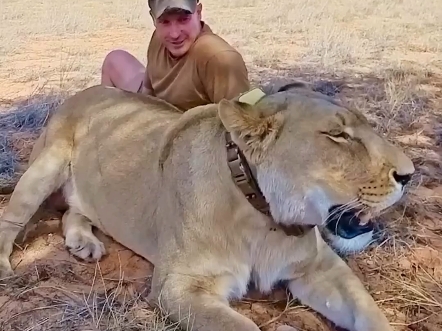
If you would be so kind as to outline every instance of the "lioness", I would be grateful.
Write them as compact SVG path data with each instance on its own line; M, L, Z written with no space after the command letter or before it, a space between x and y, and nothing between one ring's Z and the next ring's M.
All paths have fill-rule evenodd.
M330 211L355 209L362 214L376 214L395 203L402 196L404 186L415 170L411 160L375 132L361 113L344 107L325 96L295 84L292 88L283 87L279 92L265 95L252 91L232 100L223 100L217 104L196 107L184 113L156 98L99 86L89 88L66 100L48 122L43 149L18 182L0 222L0 269L2 277L12 272L9 260L14 239L45 198L59 187L63 188L70 208L63 216L63 230L67 246L74 255L84 258L100 259L106 249L91 231L91 224L151 262L155 265L149 301L161 306L172 320L178 321L183 328L205 331L227 330L258 331L258 325L229 307L229 300L242 297L251 281L263 292L270 291L276 282L284 280L293 295L338 325L352 331L392 331L387 319L359 280L345 263L323 240L316 225L324 226ZM254 170L253 174L269 208L270 216L256 209L233 180L227 160L226 131ZM295 224L305 228L301 235L290 235L288 229Z

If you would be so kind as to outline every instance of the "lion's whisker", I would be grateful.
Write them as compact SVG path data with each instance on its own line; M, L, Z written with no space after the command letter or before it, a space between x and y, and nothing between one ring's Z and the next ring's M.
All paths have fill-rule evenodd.
M340 206L331 212L327 217L324 222L324 224L328 224L328 223L332 217L334 217L336 214L341 213L341 217L340 215L339 218L342 217L342 214L352 209L356 208L362 204L356 199L354 199Z

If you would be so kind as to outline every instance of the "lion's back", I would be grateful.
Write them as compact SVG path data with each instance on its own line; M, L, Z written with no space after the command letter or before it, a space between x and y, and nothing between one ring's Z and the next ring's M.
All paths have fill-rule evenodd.
M77 124L72 163L73 167L73 175L77 178L78 184L86 190L100 190L94 196L106 197L111 200L112 192L133 191L147 172L151 174L155 169L157 162L157 150L161 140L168 126L173 123L180 117L181 113L154 99L114 89L99 89L103 93L88 103L88 114ZM100 188L102 185L90 185L90 179L99 176L99 181L110 183L113 187Z

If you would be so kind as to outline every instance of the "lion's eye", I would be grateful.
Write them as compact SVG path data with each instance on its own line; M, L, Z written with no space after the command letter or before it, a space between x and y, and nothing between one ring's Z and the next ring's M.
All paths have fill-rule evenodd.
M351 138L351 136L347 133L343 131L339 132L330 132L326 133L327 137L336 142L343 143L347 143Z
M351 138L349 134L343 131L341 132L340 132L336 134L328 134L331 136L335 138L340 138L345 139L347 140Z

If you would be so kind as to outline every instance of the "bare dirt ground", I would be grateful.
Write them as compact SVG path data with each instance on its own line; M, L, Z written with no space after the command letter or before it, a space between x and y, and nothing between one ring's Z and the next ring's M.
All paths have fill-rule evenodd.
M320 90L347 100L364 110L375 127L403 148L416 164L417 172L403 200L380 219L385 228L379 242L362 254L348 258L348 263L361 279L385 312L395 330L437 331L442 329L442 172L441 164L442 54L442 8L438 0L367 0L358 2L347 0L266 1L262 0L204 0L204 19L217 32L241 51L249 67L251 79L257 84L272 80L301 78L315 83ZM101 63L106 53L115 48L124 48L132 52L144 63L146 48L153 28L144 1L105 0L101 1L81 0L74 2L57 1L0 0L0 148L1 156L0 179L5 182L19 176L41 126L61 95L98 83ZM150 309L144 299L149 289L150 264L108 238L101 236L110 254L97 264L75 260L64 248L60 228L60 215L48 212L37 218L45 221L32 228L24 242L18 242L11 259L18 275L0 283L0 330L20 330L104 330L127 331L175 329L156 312ZM243 301L234 303L235 309L250 317L265 330L273 330L281 324L289 324L305 331L334 330L333 326L317 314L295 302L288 302L284 290L278 290L268 298L252 292ZM7 204L9 193L2 195L1 206Z

